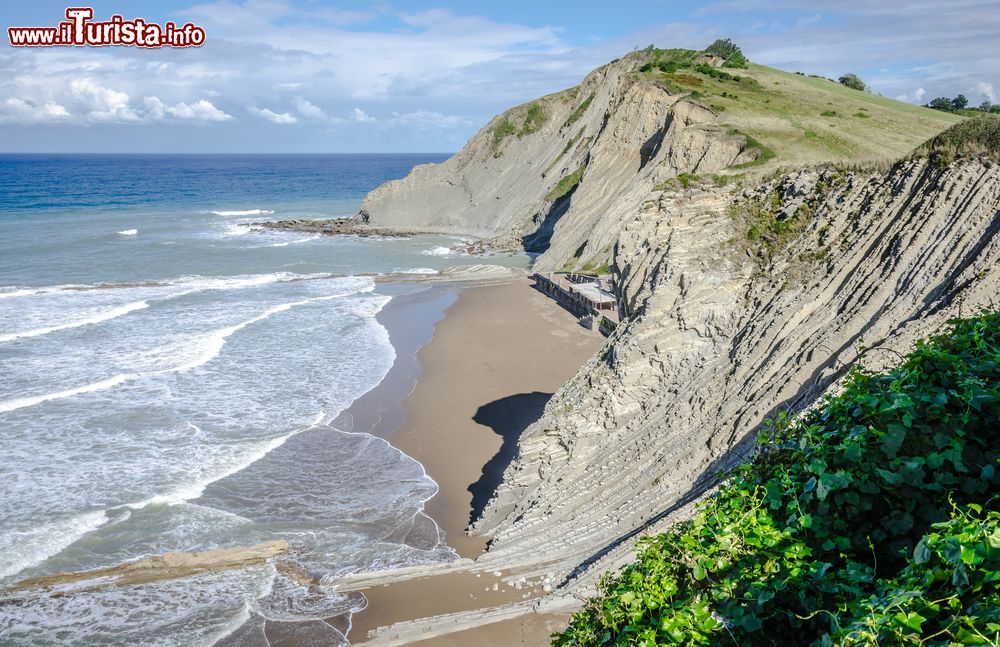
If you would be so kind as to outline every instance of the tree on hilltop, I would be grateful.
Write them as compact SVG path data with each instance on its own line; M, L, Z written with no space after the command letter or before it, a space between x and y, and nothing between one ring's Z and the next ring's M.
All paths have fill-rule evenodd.
M937 110L948 112L954 111L954 107L952 99L945 97L938 97L929 102L928 107Z
M839 83L849 88L861 91L866 91L867 86L863 80L857 75L853 73L846 73L838 79Z
M725 67L747 68L749 61L739 47L729 38L716 40L705 49L704 53L721 57L726 60Z

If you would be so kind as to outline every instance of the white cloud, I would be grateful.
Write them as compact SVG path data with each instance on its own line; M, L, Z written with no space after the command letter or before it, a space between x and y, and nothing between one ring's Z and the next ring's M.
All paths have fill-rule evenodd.
M927 93L924 88L920 87L913 91L913 92L901 94L896 96L895 99L901 101L918 104L924 104Z
M158 97L152 96L148 96L143 98L146 116L154 120L158 120L163 118L166 108L165 104Z
M410 125L419 127L430 128L452 128L463 125L475 125L475 122L463 117L455 115L447 115L439 112L427 110L417 110L412 112L402 113L394 113L390 122L394 124Z
M367 114L359 108L355 107L352 112L352 119L357 122L362 123L368 123L376 121L375 118Z
M289 125L297 123L298 119L290 113L286 112L278 113L266 108L262 109L254 107L247 108L250 113L277 124Z
M209 30L206 46L185 52L128 48L45 48L18 50L0 48L0 121L9 124L87 124L145 123L150 132L142 144L156 150L280 150L343 151L457 149L492 116L513 105L577 84L588 71L639 46L702 47L717 37L732 36L755 62L834 77L856 70L878 92L917 103L963 92L975 103L999 89L1000 50L995 46L1000 12L985 10L988 0L953 0L947 12L928 0L903 0L879 3L868 0L818 0L804 5L787 0L724 0L669 23L685 11L657 13L640 32L595 36L572 34L583 46L571 45L558 25L542 26L534 20L519 24L473 14L493 12L483 5L455 5L455 9L404 12L388 3L367 5L361 13L328 9L311 0L203 0L180 13ZM7 149L64 148L72 145L94 151L99 129L66 133L53 129L3 127L0 138ZM184 140L170 122L235 126ZM234 122L224 109L233 105L273 124L304 124L303 129L256 128L261 122L244 116ZM314 137L300 137L305 127Z
M997 95L992 83L984 82L978 82L973 89L973 94L979 95L992 103L997 103Z
M42 123L57 123L70 119L71 115L63 105L52 102L48 102L39 105L18 98L10 97L0 107L0 123L19 123L23 124Z
M74 79L70 84L70 91L73 97L84 106L87 116L96 121L125 122L136 122L141 120L140 115L131 107L128 93L102 86L91 79L83 79Z
M219 109L210 102L206 100L200 100L191 104L181 102L166 109L172 116L178 119L196 120L203 121L224 121L233 120L232 116Z
M169 106L156 96L144 97L145 117L151 120L162 120L168 115L179 120L210 121L216 122L233 120L232 116L219 109L207 100L200 100L190 104L182 102Z
M205 148L262 150L279 144L282 129L254 129L255 120L233 112L226 118L226 107L235 104L253 116L278 124L308 124L317 136L292 145L309 150L437 150L457 148L494 114L515 103L578 83L585 72L630 48L573 50L560 40L558 28L509 23L465 13L468 9L403 13L389 5L374 6L364 13L330 11L317 3L288 0L200 0L203 4L183 10L184 18L203 24L211 36L204 47L185 52L128 48L58 48L5 52L0 48L0 106L9 122L16 109L2 105L9 96L39 106L49 102L66 107L75 124L144 123L152 132L170 123L238 123L216 138L180 139L175 128L150 134L142 144L160 150ZM26 134L0 132L12 148L40 147ZM97 87L69 89L75 79L86 79ZM92 136L83 134L67 139L82 142ZM345 129L345 122L365 127ZM395 111L404 118L385 117Z
M301 98L296 101L296 109L301 115L307 118L320 120L329 118L325 111L309 101Z

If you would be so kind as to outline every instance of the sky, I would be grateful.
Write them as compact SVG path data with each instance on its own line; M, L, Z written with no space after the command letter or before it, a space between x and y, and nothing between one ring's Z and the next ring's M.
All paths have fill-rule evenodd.
M577 84L591 69L645 45L701 49L718 37L731 37L755 63L836 78L848 71L857 73L882 95L922 104L935 97L965 94L974 105L1000 98L1000 0L863 0L722 0L715 2L505 0L501 2L420 1L374 2L307 0L222 0L198 3L124 0L71 3L94 7L95 20L108 20L112 14L154 22L194 23L206 29L206 44L196 48L75 47L13 48L4 32L11 26L54 26L64 18L65 2L4 2L0 17L4 31L0 48L0 152L366 153L456 151L495 115L509 107Z

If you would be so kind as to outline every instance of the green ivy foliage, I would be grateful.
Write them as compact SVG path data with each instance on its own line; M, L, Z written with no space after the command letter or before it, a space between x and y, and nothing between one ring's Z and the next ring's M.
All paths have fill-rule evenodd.
M895 368L882 374L859 369L850 375L842 392L794 419L779 415L759 435L755 458L732 474L716 496L701 504L695 518L668 533L641 540L636 563L602 581L599 594L575 615L567 631L554 636L554 645L814 645L1000 645L1000 375L1000 312L950 322L950 330L921 344Z

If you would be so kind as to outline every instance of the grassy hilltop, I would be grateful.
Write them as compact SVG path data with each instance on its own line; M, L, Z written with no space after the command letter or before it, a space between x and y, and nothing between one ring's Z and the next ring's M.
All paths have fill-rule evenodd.
M963 119L958 115L916 106L848 87L830 79L789 72L741 61L746 67L716 66L721 61L692 50L648 48L634 54L647 60L637 75L638 80L660 85L672 92L686 93L693 100L713 110L719 115L717 125L760 145L763 154L759 162L785 166L799 166L827 162L856 162L893 160L906 155L923 142Z

